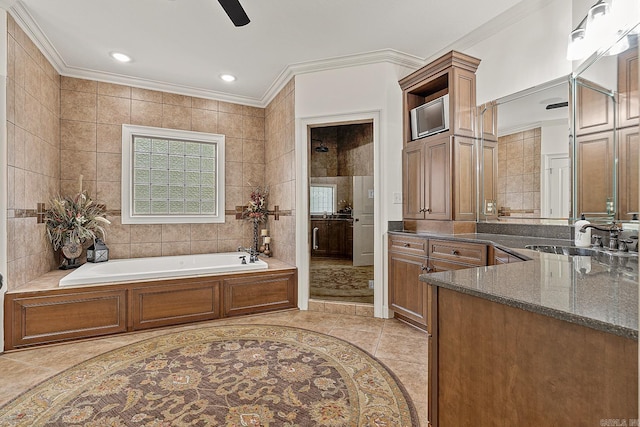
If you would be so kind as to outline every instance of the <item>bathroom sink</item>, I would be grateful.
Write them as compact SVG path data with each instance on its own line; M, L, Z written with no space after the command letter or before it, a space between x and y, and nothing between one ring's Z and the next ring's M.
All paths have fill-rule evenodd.
M595 255L598 251L594 249L590 248L570 246L541 245L526 245L524 248L534 250L540 252L556 254L560 254L570 256L590 256Z

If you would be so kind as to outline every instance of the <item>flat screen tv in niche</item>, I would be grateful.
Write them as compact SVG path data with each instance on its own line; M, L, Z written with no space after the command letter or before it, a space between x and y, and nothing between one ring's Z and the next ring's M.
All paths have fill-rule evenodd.
M414 140L441 132L449 130L449 94L445 95L433 100L411 110L410 115L412 135L412 140Z

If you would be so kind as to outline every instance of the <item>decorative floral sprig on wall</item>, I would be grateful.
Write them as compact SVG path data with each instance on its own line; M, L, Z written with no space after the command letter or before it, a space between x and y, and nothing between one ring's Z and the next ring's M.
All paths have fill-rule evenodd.
M244 213L244 218L258 222L265 222L268 216L267 199L269 192L268 187L255 186L250 195L249 203Z

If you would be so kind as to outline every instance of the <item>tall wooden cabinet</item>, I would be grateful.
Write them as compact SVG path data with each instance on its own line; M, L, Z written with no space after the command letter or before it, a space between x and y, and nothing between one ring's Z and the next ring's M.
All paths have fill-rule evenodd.
M399 82L403 92L404 143L403 158L403 191L404 195L403 216L405 220L438 220L475 221L476 217L476 124L476 85L475 72L480 62L478 59L452 51L404 78ZM414 140L412 140L410 110L446 94L449 94L449 130Z
M636 47L617 55L617 87L613 91L582 78L577 79L575 87L577 104L575 117L577 190L576 197L576 216L583 213L588 217L597 217L608 216L615 212L615 218L619 220L630 220L640 209L638 197L638 129L640 110L638 88L638 51Z

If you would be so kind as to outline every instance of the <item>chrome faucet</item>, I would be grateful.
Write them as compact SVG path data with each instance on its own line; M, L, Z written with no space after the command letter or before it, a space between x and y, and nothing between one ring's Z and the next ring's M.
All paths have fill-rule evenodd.
M250 256L249 257L249 261L250 263L254 263L258 261L259 260L258 256L258 252L253 247L247 248L246 248L239 246L237 249L238 252L248 252Z
M579 231L583 233L586 232L586 229L591 228L602 231L609 232L609 247L608 247L610 251L618 251L618 236L622 229L614 222L606 228L604 227L592 224L587 224L581 227Z

